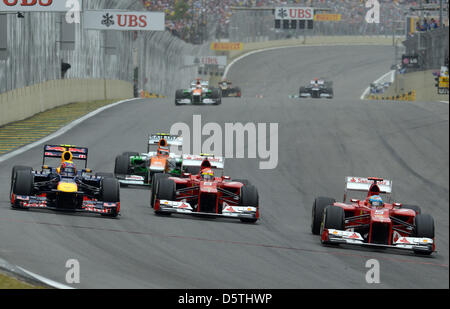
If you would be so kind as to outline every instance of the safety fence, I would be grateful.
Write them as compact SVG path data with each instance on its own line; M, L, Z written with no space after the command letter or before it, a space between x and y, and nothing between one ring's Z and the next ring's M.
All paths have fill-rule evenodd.
M0 87L2 119L0 125L29 117L31 112L41 112L46 109L54 107L57 101L59 105L81 101L85 98L96 100L105 98L105 89L113 80L126 82L127 87L118 87L125 92L108 98L122 98L139 96L141 91L148 97L158 97L174 95L176 88L185 87L198 73L198 65L185 66L184 60L185 56L201 56L210 55L209 44L199 45L188 44L167 31L161 32L107 31L87 30L83 28L83 23L73 25L73 42L66 42L63 37L65 18L65 13L26 12L22 18L18 18L17 14L6 14L0 15L7 30L7 39L6 50L0 50ZM100 0L98 1L83 1L83 10L105 9L144 10L140 1ZM81 95L74 97L62 95L58 87L46 87L63 81L65 85L73 85L70 92L77 91ZM91 86L78 80L108 81L105 86L95 82ZM18 112L13 106L15 100L19 100L22 111ZM51 101L51 104L42 104L43 100ZM96 94L82 97L82 93ZM94 84L98 91L91 90ZM19 98L26 95L27 99Z
M24 14L24 18L18 18L17 14L3 14L1 18L6 19L7 37L6 51L2 51L4 57L0 56L0 93L44 82L63 78L70 79L99 79L122 80L135 83L138 88L149 91L167 94L185 81L181 76L195 72L197 68L185 68L183 61L185 55L197 56L200 52L204 54L209 52L208 44L200 45L191 45L181 40L167 31L163 32L105 31L89 30L83 29L83 22L74 25L73 43L65 41L63 34L67 26L65 22L65 13L50 13L34 12ZM100 0L96 1L83 1L83 10L108 9L118 9L142 11L143 7L140 1ZM63 74L63 64L70 64L70 68ZM134 72L137 66L139 71L138 77Z
M442 66L448 64L449 52L449 27L444 27L433 31L421 32L417 32L402 43L406 46L406 53L409 55L414 55L418 56L418 65L416 69L409 69L408 72L416 71L420 71L432 69L438 69Z

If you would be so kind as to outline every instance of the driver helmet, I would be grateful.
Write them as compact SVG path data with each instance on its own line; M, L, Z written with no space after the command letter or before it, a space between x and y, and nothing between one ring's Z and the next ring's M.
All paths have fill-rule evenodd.
M72 177L76 176L77 172L76 168L74 163L69 161L65 161L67 162L62 163L60 167L58 168L58 172L61 176L66 177Z
M381 196L377 195L374 195L369 198L369 202L372 207L383 207L384 204L382 199Z
M214 178L214 174L212 170L213 169L204 169L201 173L202 180L207 181L212 181Z

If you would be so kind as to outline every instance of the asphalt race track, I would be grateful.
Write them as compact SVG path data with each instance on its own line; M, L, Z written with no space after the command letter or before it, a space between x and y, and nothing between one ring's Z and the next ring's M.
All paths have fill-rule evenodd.
M356 46L336 46L332 47L302 47L269 51L244 58L231 68L228 78L243 89L243 99L224 99L222 106L200 107L175 107L173 98L157 100L140 100L120 105L99 114L52 142L90 147L90 167L97 171L113 171L115 155L127 151L145 151L147 134L168 131L173 123L182 122L192 125L192 114L201 115L203 124L208 122L227 123L279 123L279 164L276 170L259 170L259 159L231 159L226 162L226 173L234 178L247 178L259 188L262 219L256 225L224 220L214 220L185 217L156 217L149 205L149 192L141 189L121 189L122 216L117 220L94 216L38 211L18 211L10 209L8 197L12 165L29 165L39 169L42 159L42 146L0 164L0 257L33 272L58 282L65 283L67 259L79 259L81 270L81 281L77 288L449 288L449 105L435 102L391 102L361 101L360 97L365 88L389 69L394 53L392 47ZM408 253L357 248L322 247L318 237L310 234L310 214L314 197L321 195L343 199L345 176L378 176L394 180L394 199L401 202L420 205L424 212L435 216L437 253L431 257L421 257ZM335 100L289 99L289 95L298 94L298 87L316 76L334 80ZM381 283L374 286L366 283L366 262L369 258L380 261Z

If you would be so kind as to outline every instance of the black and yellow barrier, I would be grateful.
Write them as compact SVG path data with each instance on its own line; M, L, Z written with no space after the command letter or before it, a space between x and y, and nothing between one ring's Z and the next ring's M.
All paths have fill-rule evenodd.
M412 91L398 95L394 96L388 96L374 95L372 94L367 97L367 99L372 100L381 100L400 101L416 101L416 90L412 90Z
M142 90L140 93L140 97L143 98L166 98L166 96L164 96L157 94L151 93L147 91Z

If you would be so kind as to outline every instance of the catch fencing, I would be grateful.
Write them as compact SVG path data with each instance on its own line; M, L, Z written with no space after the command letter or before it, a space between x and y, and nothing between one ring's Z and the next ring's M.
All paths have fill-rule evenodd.
M444 65L448 65L449 53L449 28L445 27L434 30L425 32L417 32L402 43L406 46L406 55L417 55L419 60L419 66L417 69L408 71L420 71L434 69L438 69Z
M196 76L197 67L184 67L184 56L210 55L209 44L199 45L188 44L167 31L161 32L107 31L85 30L82 23L74 25L74 41L67 43L62 37L64 25L65 13L48 13L34 12L24 14L24 18L18 18L17 14L7 14L0 17L6 20L7 30L7 50L0 50L0 93L2 93L51 80L64 79L98 79L127 81L135 84L136 88L166 95L174 93L174 89L183 85ZM100 0L96 1L83 1L83 10L108 9L117 9L143 11L144 7L140 1ZM65 75L62 71L62 63L71 64ZM211 22L211 30L215 26Z

